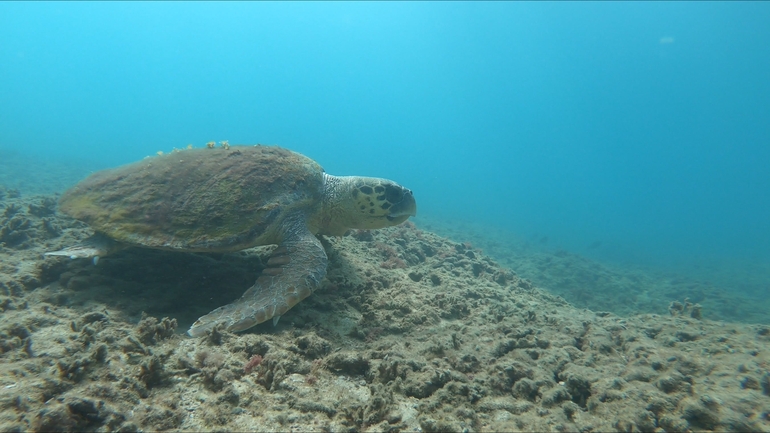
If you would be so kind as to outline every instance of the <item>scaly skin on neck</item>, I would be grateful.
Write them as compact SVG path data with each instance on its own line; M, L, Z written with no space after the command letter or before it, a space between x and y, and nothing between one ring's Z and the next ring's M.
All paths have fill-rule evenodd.
M312 231L320 234L332 236L342 236L350 228L347 226L346 209L341 202L342 196L350 196L350 182L346 182L342 177L335 176L324 173L323 176L324 186L324 190L322 194L323 199L319 210L315 217L309 222Z

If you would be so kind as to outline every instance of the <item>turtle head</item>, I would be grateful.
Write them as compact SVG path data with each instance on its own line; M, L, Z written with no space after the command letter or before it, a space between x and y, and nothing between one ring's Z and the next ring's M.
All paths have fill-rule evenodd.
M360 223L356 226L350 228L381 228L399 224L416 215L416 203L412 191L388 179L358 177L353 183L350 193L354 206L355 219Z
M342 177L327 176L327 197L332 196L329 212L329 226L334 224L335 228L329 227L325 231L338 233L348 229L377 229L397 225L416 215L416 204L412 191L388 179L352 176Z

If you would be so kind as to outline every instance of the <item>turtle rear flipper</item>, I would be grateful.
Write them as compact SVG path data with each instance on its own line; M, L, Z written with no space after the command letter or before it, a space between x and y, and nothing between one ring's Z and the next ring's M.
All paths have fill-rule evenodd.
M285 226L285 238L272 253L264 270L253 286L246 291L239 299L232 303L218 308L197 320L188 331L189 336L196 337L201 336L218 325L223 325L226 330L235 332L247 329L272 318L276 324L278 318L317 289L326 273L328 259L321 243L307 228L304 221L295 221Z
M67 256L72 259L81 258L93 258L95 263L98 261L99 257L107 255L126 248L128 246L99 233L96 233L76 245L57 251L43 253L47 256Z

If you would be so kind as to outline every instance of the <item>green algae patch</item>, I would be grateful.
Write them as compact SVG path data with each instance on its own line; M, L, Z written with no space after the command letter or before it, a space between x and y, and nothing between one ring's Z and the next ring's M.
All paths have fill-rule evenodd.
M322 185L322 170L318 164L306 157L281 148L264 146L234 146L228 149L198 149L182 151L143 160L136 163L96 173L65 193L60 202L62 211L89 224L94 229L122 242L150 247L187 250L238 250L274 236L276 223L288 212L314 212L321 201Z

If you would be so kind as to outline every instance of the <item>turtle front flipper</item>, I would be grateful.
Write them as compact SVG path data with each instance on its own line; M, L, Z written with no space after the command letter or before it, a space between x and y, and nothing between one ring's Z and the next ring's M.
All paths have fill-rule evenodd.
M272 253L263 272L254 285L250 288L235 302L216 309L196 321L187 332L192 337L201 336L216 326L222 324L227 331L242 331L272 318L275 320L317 289L326 273L327 257L321 242L307 229L304 220L295 220L284 227L285 238Z
M93 258L95 265L100 256L105 256L128 247L127 245L116 241L98 232L79 243L73 246L62 249L63 250L43 253L47 256L66 256L72 259L79 258Z

